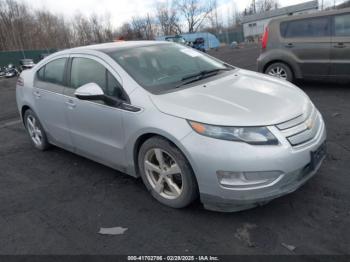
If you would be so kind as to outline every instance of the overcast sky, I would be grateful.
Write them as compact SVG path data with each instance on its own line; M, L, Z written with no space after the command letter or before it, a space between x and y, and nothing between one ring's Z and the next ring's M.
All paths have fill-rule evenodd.
M80 12L87 15L94 13L101 15L109 14L114 27L120 26L123 22L128 21L134 16L154 13L154 7L156 2L167 0L19 0L27 3L34 8L46 8L55 13L61 13L67 16L73 16L75 13ZM218 0L218 10L219 15L223 20L227 20L227 14L236 6L241 12L250 2L250 0ZM279 0L280 5L285 6L305 2L308 0ZM329 4L335 0L323 0ZM336 0L337 3L343 0Z

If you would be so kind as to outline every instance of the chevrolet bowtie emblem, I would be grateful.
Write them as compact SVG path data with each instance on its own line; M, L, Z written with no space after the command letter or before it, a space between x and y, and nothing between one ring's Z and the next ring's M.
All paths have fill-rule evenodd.
M313 119L308 119L306 122L306 126L308 130L309 128L309 130L313 128L314 124L315 123L311 120Z

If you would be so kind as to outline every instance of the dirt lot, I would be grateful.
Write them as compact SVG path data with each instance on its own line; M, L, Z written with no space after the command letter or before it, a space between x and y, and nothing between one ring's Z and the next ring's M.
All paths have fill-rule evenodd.
M238 213L217 213L204 210L200 204L196 203L186 209L176 210L164 207L149 196L140 180L133 179L94 162L57 148L43 153L36 150L32 147L25 131L20 123L13 123L17 115L15 101L15 80L0 80L0 247L0 254L175 254L350 254L350 98L350 86L331 83L299 83L300 87L309 95L324 116L327 125L329 154L318 174L310 181L294 193L275 200L265 206ZM257 47L235 50L226 48L210 53L235 65L253 70L258 52ZM114 227L119 226L129 228L123 235L109 237L96 234L101 227ZM282 243L295 246L295 250L291 251L284 247Z

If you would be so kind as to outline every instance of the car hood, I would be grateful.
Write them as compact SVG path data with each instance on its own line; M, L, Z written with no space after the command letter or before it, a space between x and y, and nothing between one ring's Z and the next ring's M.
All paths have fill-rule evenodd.
M151 99L156 107L162 112L170 115L204 123L217 125L236 126L251 126L272 125L280 123L298 116L306 112L307 108L310 104L310 100L306 94L298 88L289 82L246 70L239 69L229 73L223 74L218 77L214 77L204 84L200 84L189 88L161 95L151 95Z

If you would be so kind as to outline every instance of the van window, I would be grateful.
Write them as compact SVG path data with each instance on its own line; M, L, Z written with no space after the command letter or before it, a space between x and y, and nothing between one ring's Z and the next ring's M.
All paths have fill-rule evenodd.
M55 60L46 64L44 71L45 72L40 71L44 69L43 68L39 70L38 74L39 80L41 76L44 80L46 82L54 83L52 84L64 85L64 73L66 61L68 59L64 58L60 58L60 59Z
M341 15L335 16L334 22L335 26L335 36L341 37L344 36L350 36L350 14L344 14L346 15Z
M321 37L330 36L330 28L329 17L322 17L318 18L311 18L292 21L282 22L280 28L282 36L286 38L312 37Z

